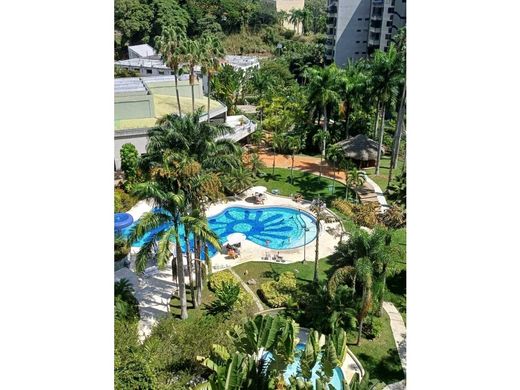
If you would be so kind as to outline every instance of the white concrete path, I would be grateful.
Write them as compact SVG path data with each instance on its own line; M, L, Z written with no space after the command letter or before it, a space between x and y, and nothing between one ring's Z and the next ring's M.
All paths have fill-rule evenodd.
M394 305L389 302L383 302L383 308L387 313L390 319L390 324L392 332L403 370L406 375L406 327L403 320L401 315Z

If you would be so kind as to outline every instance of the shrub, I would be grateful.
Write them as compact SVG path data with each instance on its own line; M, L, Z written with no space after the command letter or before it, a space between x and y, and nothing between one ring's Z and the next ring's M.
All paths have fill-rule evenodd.
M155 375L153 370L145 358L133 352L126 360L121 362L120 359L116 359L114 370L114 388L117 390L137 389L146 390L152 390L157 388Z
M114 261L118 261L126 257L128 254L130 250L130 246L127 241L123 237L119 236L116 236L114 240Z
M370 228L374 228L379 222L379 203L375 202L368 202L370 203L359 204L353 206L353 214L352 218L356 224Z
M348 217L352 217L353 215L353 210L354 204L342 199L335 199L331 202L331 206L339 211Z
M226 315L233 310L236 306L240 304L240 295L241 291L239 283L229 282L223 282L220 286L215 293L216 293L216 299L210 304L206 306L208 313L215 314L222 313Z
M379 215L379 221L387 227L396 229L404 227L406 224L406 213L403 208L395 204L394 204L383 213Z
M236 283L236 279L234 277L230 272L226 271L222 271L220 272L214 273L209 277L208 284L209 289L214 292L221 288L224 283Z
M132 208L138 201L138 198L135 197L126 193L124 190L118 188L114 190L114 212L118 213L125 212Z
M296 278L293 272L283 272L277 281L275 280L262 283L259 290L259 295L269 307L280 307L287 306L287 304L294 301L294 295L296 292Z
M218 300L220 295L224 289L227 289L226 285L236 285L240 286L234 276L229 272L224 270L213 274L209 277L208 284L209 289L216 294ZM238 298L238 303L234 308L242 308L247 306L252 303L252 299L248 293L241 288Z
M128 280L124 278L114 284L114 313L116 320L127 321L135 321L139 320L140 316L139 315L138 302L134 295L134 290L132 286Z
M365 337L366 338L370 340L376 338L381 334L382 330L382 324L381 319L378 318L373 316L369 316L363 324L363 327L362 332Z
M125 174L125 179L130 183L134 183L137 177L137 173L139 162L139 153L134 145L130 143L127 143L121 146L120 152L121 164L121 168Z

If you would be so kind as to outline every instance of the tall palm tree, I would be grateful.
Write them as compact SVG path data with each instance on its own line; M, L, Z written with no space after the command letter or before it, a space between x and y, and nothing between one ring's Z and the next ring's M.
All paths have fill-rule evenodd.
M323 149L326 148L326 142L330 139L330 135L328 131L328 130L323 129L319 129L314 135L313 137L313 141L319 145L320 153L319 175L320 181L321 179L322 174L323 160L325 159L325 155L326 151Z
M339 168L340 163L345 159L345 153L340 145L336 144L331 144L327 150L326 156L327 160L331 161L333 165L333 194L335 194L335 189L336 175Z
M391 44L387 52L376 50L370 66L371 74L371 82L373 91L377 95L381 114L381 125L379 133L379 146L377 155L375 175L378 175L380 170L381 149L383 141L386 109L387 105L393 102L397 93L397 87L402 77L399 54L395 46Z
M275 86L275 81L271 74L256 70L252 72L251 76L248 80L248 82L252 88L257 94L259 103L264 101L265 96L270 94ZM258 104L259 108L260 129L262 129L263 111L263 104Z
M187 39L184 46L185 52L185 58L187 62L189 69L189 82L191 87L192 101L192 112L195 113L195 99L194 86L197 79L195 72L195 66L198 65L204 56L203 50L203 46L200 41L193 39Z
M406 85L404 85L403 92L401 97L400 108L399 106L397 125L396 131L394 136L392 154L389 170L387 188L390 183L392 179L392 175L393 171L396 167L399 153L401 136L404 125L404 117L406 110Z
M177 279L178 293L181 309L181 319L188 318L186 294L185 287L183 258L182 254L179 228L180 224L181 210L184 204L184 196L182 192L174 192L175 185L171 185L175 178L169 172L165 175L162 171L151 181L138 184L134 187L133 192L139 199L152 199L154 206L158 209L154 212L144 213L132 229L128 239L130 243L140 240L147 233L152 233L151 239L140 248L136 258L136 270L141 273L145 269L148 259L152 257L152 251L157 247L156 259L158 268L164 268L175 251L175 264L172 259L172 277ZM173 253L170 242L175 242L175 250ZM163 171L170 171L168 167Z
M271 144L273 151L273 155L272 174L274 175L275 170L276 154L276 150L282 148L285 143L285 133L279 132L274 132L271 136Z
M366 92L368 81L368 76L363 63L358 61L354 63L349 61L344 70L340 74L340 94L341 98L340 107L340 112L345 122L345 139L349 139L349 120L354 108L360 105Z
M336 90L338 79L338 69L335 65L331 65L324 68L310 68L307 74L309 79L308 89L309 93L308 98L310 104L317 108L322 110L323 116L323 129L322 136L320 136L322 142L321 149L320 172L320 179L321 177L321 165L326 149L326 143L328 132L328 108L335 105L339 102L339 95Z
M211 85L211 81L212 75L220 68L220 60L225 56L225 51L221 40L217 37L210 34L202 36L201 50L203 54L201 57L202 70L207 76L208 93L207 94L207 121L210 122L210 107Z
M299 152L302 148L303 147L303 143L301 138L298 134L293 136L287 137L286 142L286 144L289 150L291 150L291 184L293 184L293 177L294 163L295 153Z
M202 296L202 266L200 258L191 259L191 256L189 234L192 233L194 244L199 237L206 244L208 243L212 245L218 250L222 250L218 235L210 228L206 218L198 211L196 211L191 214L183 216L182 220L185 230L184 238L185 240L185 251L188 264L193 264L195 276L195 287L191 285L190 286L192 293L193 304L195 308L201 304ZM190 284L192 283L191 274L190 276ZM194 289L196 289L196 294L194 293Z
M372 291L373 273L372 264L369 258L365 257L357 260L355 267L358 280L360 280L363 286L362 296L361 301L361 305L358 314L358 325L359 323L358 335L356 345L359 345L361 338L362 330L365 319L371 308L372 302Z
M180 66L184 61L185 50L186 36L184 32L178 28L173 26L163 28L162 35L155 38L155 45L162 57L166 65L172 69L175 77L175 86L179 115L182 115L178 86L178 77Z

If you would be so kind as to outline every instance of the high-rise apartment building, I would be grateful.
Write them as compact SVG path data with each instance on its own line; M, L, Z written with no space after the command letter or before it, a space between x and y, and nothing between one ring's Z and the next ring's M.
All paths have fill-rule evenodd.
M327 37L325 57L328 62L334 62L340 66L344 66L349 59L356 59L370 55L375 49L387 50L393 35L406 24L406 0L328 0Z

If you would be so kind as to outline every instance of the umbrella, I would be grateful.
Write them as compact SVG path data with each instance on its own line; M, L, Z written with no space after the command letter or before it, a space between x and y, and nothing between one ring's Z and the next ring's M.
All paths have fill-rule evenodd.
M267 190L268 189L264 186L256 186L249 189L254 193L265 193Z
M227 236L227 240L230 245L235 245L240 243L246 239L246 235L242 233L233 233Z

